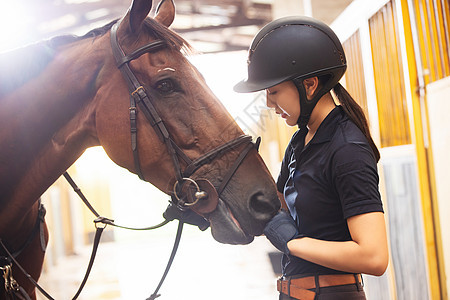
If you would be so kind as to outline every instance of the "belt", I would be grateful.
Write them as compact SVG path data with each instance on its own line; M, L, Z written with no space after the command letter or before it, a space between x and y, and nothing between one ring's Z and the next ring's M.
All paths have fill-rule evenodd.
M314 300L316 293L309 289L315 289L318 287L327 287L345 285L352 284L361 283L361 274L340 274L338 275L321 275L311 276L299 278L282 278L278 279L277 284L277 290L280 292L296 299L305 300Z

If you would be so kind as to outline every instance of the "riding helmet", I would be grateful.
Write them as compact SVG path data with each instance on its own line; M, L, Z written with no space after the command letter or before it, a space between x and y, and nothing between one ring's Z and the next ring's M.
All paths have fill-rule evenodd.
M236 92L253 92L269 88L287 80L292 80L298 89L300 97L301 113L298 123L306 126L313 108L321 97L335 86L343 75L346 69L346 60L343 48L338 38L331 28L321 21L306 16L294 16L281 18L271 22L262 28L254 38L248 53L248 76L233 87ZM319 89L311 100L307 100L302 80L315 76L322 77L323 86Z

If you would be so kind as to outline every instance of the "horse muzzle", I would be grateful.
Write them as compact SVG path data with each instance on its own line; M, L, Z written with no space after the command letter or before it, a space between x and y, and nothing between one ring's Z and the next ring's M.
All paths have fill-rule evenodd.
M231 211L227 206L223 200L219 199L217 207L213 212L209 214L209 217L212 235L216 241L226 244L239 245L249 244L254 240L254 236L245 232Z

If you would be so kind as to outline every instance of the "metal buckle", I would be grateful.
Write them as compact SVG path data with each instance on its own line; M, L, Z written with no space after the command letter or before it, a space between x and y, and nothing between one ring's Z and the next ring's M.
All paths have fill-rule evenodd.
M5 288L6 292L11 293L9 292L17 291L19 290L19 286L16 280L13 278L12 273L12 269L11 265L7 265L3 267L0 267L0 269L3 273L4 282L5 284Z
M97 229L100 228L106 228L107 225L114 225L114 220L104 217L100 216L93 221Z
M138 93L141 89L144 93L145 92L145 88L144 90L143 86L139 86L139 87L134 90L136 91L134 91L130 94L134 97L136 93Z

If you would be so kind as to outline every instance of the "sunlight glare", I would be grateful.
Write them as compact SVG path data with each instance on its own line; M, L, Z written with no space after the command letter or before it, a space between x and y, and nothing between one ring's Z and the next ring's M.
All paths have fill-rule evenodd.
M246 65L248 51L229 51L229 52L205 54L197 55L189 57L190 61L195 65L205 78L208 85L214 93L219 99L241 128L246 132L258 122L261 112L266 109L265 102L265 97L258 97L259 93L240 93L234 92L233 87L236 83L247 76L247 63Z
M23 3L19 3L11 1L0 1L0 51L8 50L17 47L22 46L22 44L27 42L27 30L28 24L32 22L32 16L29 15L27 7Z

